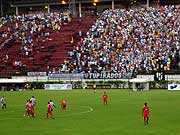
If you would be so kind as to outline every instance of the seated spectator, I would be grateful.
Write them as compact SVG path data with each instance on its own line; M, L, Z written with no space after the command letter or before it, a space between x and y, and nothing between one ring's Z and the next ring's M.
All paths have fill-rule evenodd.
M68 56L72 58L71 64L72 63L74 69L79 72L99 72L103 71L118 72L123 74L130 73L136 73L140 71L144 71L148 73L158 70L169 70L173 68L171 65L175 60L178 65L180 52L179 47L179 38L178 34L180 30L179 20L180 16L178 12L180 9L180 5L172 6L165 6L157 9L152 7L148 8L136 8L128 10L122 9L116 9L114 10L110 9L103 12L102 14L92 26L87 33L85 38L78 43L78 48L70 52Z

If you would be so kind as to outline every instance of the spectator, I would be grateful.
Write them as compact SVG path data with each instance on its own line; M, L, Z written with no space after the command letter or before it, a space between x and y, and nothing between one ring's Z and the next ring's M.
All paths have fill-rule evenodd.
M175 64L178 64L179 60L179 36L180 26L179 21L180 15L178 12L180 9L180 5L165 6L158 9L150 7L151 8L136 8L128 10L123 9L109 10L104 11L102 14L92 26L87 33L86 37L78 43L78 47L71 52L69 52L69 56L73 59L71 62L73 66L72 68L77 70L69 70L75 72L99 72L103 71L118 72L123 74L130 73L135 74L139 71L144 71L148 73L158 70L169 70L173 68L171 65L175 60Z

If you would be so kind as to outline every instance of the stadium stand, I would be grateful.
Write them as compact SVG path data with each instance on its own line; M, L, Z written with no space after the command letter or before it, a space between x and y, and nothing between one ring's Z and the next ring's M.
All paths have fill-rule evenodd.
M67 58L67 52L73 48L73 44L77 41L72 41L76 34L80 32L80 28L82 33L86 31L91 25L94 19L86 19L80 20L75 18L71 19L67 12L61 12L63 13L38 14L15 16L1 17L0 36L1 50L0 56L1 60L0 62L1 76L6 75L4 76L15 74L20 74L25 73L28 71L47 71L54 72L58 70L61 63L63 63L65 58ZM75 39L78 39L77 35Z
M120 9L112 10L108 10L104 11L102 15L98 19L95 24L91 27L87 33L87 37L80 41L76 48L73 51L69 52L72 58L71 65L74 65L71 71L74 72L98 72L105 71L127 73L138 73L139 71L149 73L153 71L162 70L166 71L169 70L178 69L178 64L180 60L179 41L180 28L179 21L180 16L179 15L180 6L178 5L176 6L166 6L159 8L136 8L128 10Z
M62 72L73 73L85 73L90 72L94 73L104 71L123 73L138 73L139 71L149 73L158 70L176 70L180 61L179 41L180 33L179 15L180 5L174 6L165 6L158 9L156 8L136 8L125 10L126 9L105 10L96 21L96 17L92 18L70 18L67 12L44 14L39 14L12 16L8 16L0 18L0 71L1 69L0 75L1 77L15 74L18 75L31 71L44 71L52 73Z

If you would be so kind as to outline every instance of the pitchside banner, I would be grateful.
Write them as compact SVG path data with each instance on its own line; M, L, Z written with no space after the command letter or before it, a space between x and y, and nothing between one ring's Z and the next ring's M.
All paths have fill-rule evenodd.
M96 85L96 88L99 89L111 89L111 85ZM89 89L93 89L93 85L87 85L87 87L85 88Z
M45 90L72 90L72 84L45 84L45 88L44 86Z
M168 90L180 90L180 84L168 84Z
M60 79L65 78L69 79L69 78L73 79L76 78L83 79L81 78L88 79L131 79L132 77L132 73L118 73L106 72L103 72L99 73L88 73L80 74L82 73L72 74L62 74L54 73L48 74L48 78L51 79Z
M67 78L73 78L71 79L76 78L83 78L83 74L78 73L76 74L62 74L54 73L50 73L52 74L48 74L48 78L53 79L58 79L65 78L69 79Z
M46 76L46 72L27 72L27 75L30 76Z
M118 73L106 72L102 72L100 73L85 73L84 75L84 79L131 79L132 77L132 73Z

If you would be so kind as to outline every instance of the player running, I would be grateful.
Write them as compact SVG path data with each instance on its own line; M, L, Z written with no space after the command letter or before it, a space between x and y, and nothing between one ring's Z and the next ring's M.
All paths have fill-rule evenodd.
M147 104L148 103L144 103L144 105L142 109L142 114L144 118L144 125L147 125L149 122L149 108Z
M4 96L3 95L1 99L0 100L0 101L2 105L2 109L6 109L7 108L6 105L6 100Z
M29 108L30 100L27 100L25 107L25 111L24 116L28 116L29 118L30 113L29 112Z
M46 118L48 118L50 114L51 118L53 118L53 114L52 110L53 112L52 108L52 104L51 106L50 102L48 102L47 109Z
M27 82L24 86L24 90L27 91L29 88L29 84Z
M33 106L32 101L29 101L28 107L29 109L29 114L34 118L35 117L34 112L34 104Z
M34 107L36 104L36 100L34 96L32 96L30 100Z
M61 106L62 110L66 110L66 106L67 104L66 100L63 99L61 102Z
M50 104L52 108L52 111L54 107L55 108L56 107L54 102L51 100L50 99Z
M103 101L104 105L108 105L107 100L108 97L105 91L102 96Z

